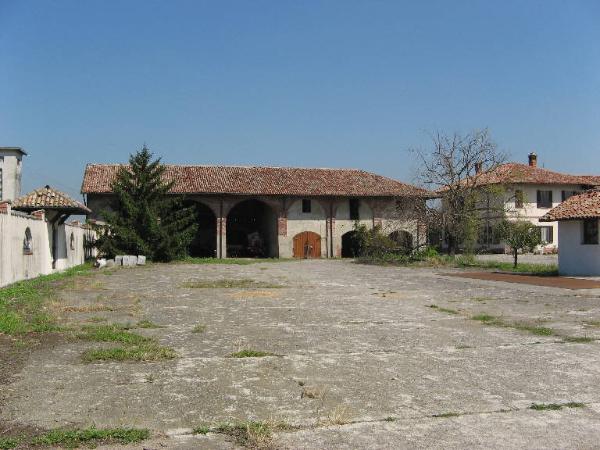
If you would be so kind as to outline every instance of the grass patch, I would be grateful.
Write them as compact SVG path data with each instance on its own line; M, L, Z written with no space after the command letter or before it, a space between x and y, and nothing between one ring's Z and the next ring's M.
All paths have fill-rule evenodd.
M546 327L523 324L516 323L516 324L509 325L516 329L528 332L535 335L542 336L552 336L557 334L553 329Z
M437 418L446 418L457 417L461 415L460 413L454 412L445 412L447 413L436 414L432 415L432 417Z
M500 321L496 317L486 314L479 314L471 317L472 320L474 320L482 322L486 324L492 324Z
M528 408L530 409L539 411L552 410L560 410L565 407L568 408L581 408L585 407L585 403L575 402L569 402L567 403L561 403L563 404L556 403L542 404L544 403L538 404L534 403Z
M556 331L551 328L519 322L507 322L500 318L487 314L483 313L471 317L471 319L481 322L486 325L508 328L512 328L520 331L524 331L537 336L558 336L562 338L562 342L569 343L588 343L596 341L596 339L592 337L582 336L562 336Z
M272 448L272 436L273 432L293 429L295 428L283 422L265 421L249 421L245 422L223 423L212 426L202 425L193 428L191 433L196 434L205 435L209 433L214 433L223 434L232 437L239 446L256 449L260 449Z
M272 442L272 433L275 431L288 430L292 428L284 423L279 423L268 421L250 421L230 424L221 424L210 430L216 433L225 434L234 438L237 444L244 447L251 448L271 448Z
M117 347L106 349L94 349L88 350L83 353L82 357L85 362L112 361L134 361L143 362L177 358L176 352L172 349L154 343L129 347Z
M192 330L192 333L204 333L206 330L206 325L201 324L196 324Z
M139 321L136 325L137 328L151 329L164 328L164 326L159 325L149 320L141 320L143 321Z
M59 331L52 316L45 311L44 302L55 294L57 290L63 287L68 279L72 277L90 275L92 267L89 263L71 268L63 272L39 277L29 280L21 281L0 289L0 333L11 334L11 335L30 332L42 332Z
M27 437L16 437L0 438L0 450L6 450L24 446L27 448L34 447L50 447L54 448L58 447L75 448L84 445L91 448L101 444L135 444L147 439L151 436L148 429L124 428L99 429L94 427L82 429L58 429Z
M591 337L583 336L566 336L564 337L563 338L563 342L570 343L588 343L593 342L597 339Z
M487 261L478 260L472 256L465 255L461 255L454 258L452 265L456 267L469 268L493 269L505 272L528 274L539 276L558 276L558 267L555 265L528 263L519 263L516 268L511 262Z
M83 331L79 336L80 339L97 342L115 342L123 344L123 346L104 349L91 349L84 352L82 356L84 361L88 362L101 361L152 361L166 359L171 359L177 357L176 353L173 349L159 345L155 339L145 337L129 331L123 326L114 324L112 325L103 325L87 326L83 327Z
M425 252L418 252L410 256L394 254L384 254L373 257L360 257L356 261L363 264L423 267L445 267L470 268L493 269L506 272L529 274L541 276L558 276L558 267L554 265L523 263L519 263L516 268L509 262L487 261L482 261L477 259L472 255L460 255L454 256L437 254L437 252L423 251Z
M384 417L384 421L389 422L393 422L397 420L395 417L389 416L385 418Z
M83 332L78 337L84 340L99 342L119 342L124 344L135 345L145 344L151 342L152 339L131 332L121 325L111 324L113 325L88 325L83 327Z
M21 439L15 438L0 438L0 450L8 450L16 448L21 442Z
M231 354L229 357L234 358L255 358L259 357L278 356L274 354L269 352L259 351L249 349L245 349Z
M205 435L211 432L211 428L209 426L201 425L203 426L198 426L193 428L192 431L193 434L198 434Z
M251 288L281 288L284 286L276 284L263 282L250 279L219 279L215 280L188 281L184 283L182 287L189 288L212 289L223 288L240 288L244 289Z
M432 304L431 305L427 305L427 307L434 309L438 311L450 314L457 315L459 314L459 312L453 309L446 308L442 307L437 306L439 305Z
M507 322L500 318L488 314L482 313L471 317L471 319L481 322L486 325L508 328L512 328L518 330L527 332L539 336L554 336L558 335L556 331L551 328L517 322Z

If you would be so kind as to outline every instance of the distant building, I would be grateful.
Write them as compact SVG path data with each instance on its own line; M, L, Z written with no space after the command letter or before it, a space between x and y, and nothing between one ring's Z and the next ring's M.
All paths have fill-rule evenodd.
M559 255L559 271L560 275L579 276L600 276L600 237L599 233L600 215L600 190L592 190L572 197L551 210L541 218L539 222L558 222L558 234L561 244Z
M536 153L529 153L528 158L528 164L512 162L500 165L489 171L476 171L474 177L476 186L490 186L497 185L502 187L501 191L500 206L491 215L483 205L481 211L486 220L479 239L479 248L494 251L504 251L504 244L494 237L493 228L499 218L497 212L504 210L507 220L526 220L537 226L540 230L543 242L542 251L556 251L559 245L558 222L541 222L540 218L562 202L572 196L600 185L600 176L577 175L565 174L538 167ZM496 199L487 201L497 205Z
M355 256L354 224L358 222L370 228L376 226L396 240L413 245L425 242L426 234L416 212L431 193L420 188L362 170L264 167L200 166L167 165L166 180L175 182L171 194L183 196L185 201L197 206L198 234L190 249L193 256L240 257L260 256L310 258ZM81 192L87 197L86 205L93 210L92 219L101 219L101 210L110 210L114 197L111 186L120 165L89 164L86 168Z
M22 157L28 155L25 151L19 147L0 147L0 201L9 200L13 200L20 196L21 190Z

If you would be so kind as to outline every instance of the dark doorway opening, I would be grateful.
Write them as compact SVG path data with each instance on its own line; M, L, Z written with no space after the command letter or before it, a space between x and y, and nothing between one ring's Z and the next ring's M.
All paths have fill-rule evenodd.
M226 235L227 245L227 257L278 257L277 226L277 217L274 211L266 204L258 200L247 200L239 203L229 212L227 219Z
M404 230L398 230L393 232L388 236L392 239L396 245L397 249L400 253L406 254L410 254L413 249L413 238L412 234Z
M212 210L206 205L200 202L186 201L185 206L189 207L194 205L198 228L195 236L188 249L189 255L193 257L216 257L216 242L217 236L216 221L216 217Z
M353 258L359 256L360 245L357 238L356 231L352 230L342 235L342 250L341 254L342 258Z

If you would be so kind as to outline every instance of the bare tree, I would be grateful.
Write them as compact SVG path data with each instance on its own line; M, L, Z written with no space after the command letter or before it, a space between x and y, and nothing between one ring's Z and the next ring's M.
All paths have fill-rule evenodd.
M460 245L469 246L476 243L483 222L503 215L503 201L498 201L503 187L498 183L489 183L490 172L505 161L505 155L499 152L487 129L482 129L463 135L456 133L450 136L439 132L431 135L433 145L430 150L413 150L419 162L418 177L421 183L440 195L439 214L431 214L430 217L437 217L441 223L433 224L442 230L449 252L453 254L457 251ZM487 177L484 184L483 177Z

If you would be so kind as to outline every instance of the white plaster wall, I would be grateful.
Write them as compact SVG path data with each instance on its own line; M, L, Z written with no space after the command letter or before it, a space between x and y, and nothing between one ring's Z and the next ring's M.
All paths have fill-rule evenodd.
M600 245L594 245L582 244L583 239L583 225L582 221L560 221L558 228L559 237L561 244L558 260L559 260L559 272L561 275L574 276L600 276Z
M52 273L50 249L46 222L29 217L14 213L8 214L0 213L0 287L21 280L35 277L44 274ZM32 236L32 246L33 254L29 255L24 254L23 247L25 232L29 226Z
M293 257L293 240L296 235L305 231L310 231L319 234L321 238L321 257L327 257L327 240L328 236L326 222L327 216L320 203L316 200L311 200L311 213L302 213L302 200L300 199L293 202L288 209L287 214L287 236L279 236L279 255L283 258L289 258Z
M47 222L21 213L12 212L8 214L0 213L0 286L4 286L21 280L28 279L65 269L85 263L84 234L92 232L83 228L66 224L62 225L58 228L57 262L55 271L52 267L51 246L51 228ZM25 232L29 226L32 236L32 254L25 254L23 248ZM72 232L75 239L75 249L70 249L70 236Z
M350 219L350 207L348 198L336 203L335 223L333 240L334 250L334 254L336 257L340 257L342 253L342 235L350 231L354 230L355 221ZM363 224L369 228L373 228L373 212L365 200L360 199L359 208L359 224Z
M58 235L56 270L64 270L68 268L83 264L85 262L84 235L90 231L80 227L65 224L58 227L57 237ZM71 248L71 235L73 235L74 241L74 249Z

